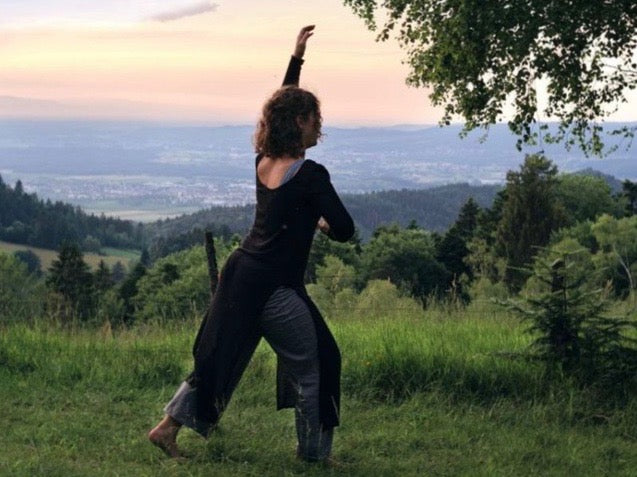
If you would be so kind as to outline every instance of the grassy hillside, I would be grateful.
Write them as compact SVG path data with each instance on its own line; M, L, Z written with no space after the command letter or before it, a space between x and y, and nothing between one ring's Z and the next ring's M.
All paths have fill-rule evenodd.
M84 260L92 269L96 269L101 259L111 268L118 260L127 268L130 261L138 259L140 255L139 251L122 250L111 248L103 248L104 255L100 255L93 253L84 253ZM58 252L53 250L0 241L0 252L13 253L20 250L31 250L40 258L43 270L47 270L53 261L57 258Z
M180 435L180 444L191 456L183 461L169 460L147 442L144 434L162 414L161 409L192 365L189 351L198 323L154 324L112 334L108 327L98 331L41 329L13 325L0 332L0 413L6 417L0 439L4 457L0 460L0 475L128 476L151 475L205 476L320 475L375 476L466 475L476 476L543 475L633 475L637 465L637 396L615 405L563 380L546 378L539 364L512 357L529 342L517 320L500 311L477 305L463 312L416 312L371 310L365 318L338 317L331 324L344 356L342 425L336 432L334 456L343 466L335 470L302 463L294 459L294 430L292 410L275 412L274 355L262 342L219 427L206 442L187 429Z

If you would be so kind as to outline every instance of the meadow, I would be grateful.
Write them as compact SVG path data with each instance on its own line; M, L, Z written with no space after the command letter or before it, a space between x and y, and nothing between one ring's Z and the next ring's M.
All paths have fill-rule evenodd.
M87 252L83 254L84 261L94 270L97 269L99 263L102 259L111 269L118 261L127 268L131 261L139 260L141 253L135 250L127 250L103 247L100 254ZM47 270L51 265L54 260L58 259L58 255L59 251L47 249L20 244L16 244L4 241L0 241L0 252L11 254L17 251L24 251L29 250L36 254L41 262L42 269Z
M207 441L185 429L178 442L190 457L172 461L146 441L146 431L162 416L162 408L191 367L190 349L198 320L146 324L120 330L55 327L36 323L29 326L13 323L0 328L0 408L4 423L0 439L0 476L150 476L363 475L368 476L479 475L635 475L637 464L637 397L609 399L599 390L580 387L566 379L546 376L543 365L520 357L531 339L517 319L491 304L477 303L464 310L434 309L416 314L413 310L373 311L355 318L336 316L329 321L343 353L343 393L342 424L336 431L334 454L338 467L302 463L294 457L295 436L292 410L275 411L274 355L265 342L260 345L218 429Z

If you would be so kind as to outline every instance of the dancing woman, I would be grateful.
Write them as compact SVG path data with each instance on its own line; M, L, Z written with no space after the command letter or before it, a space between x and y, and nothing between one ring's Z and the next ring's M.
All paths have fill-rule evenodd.
M353 222L330 182L330 176L323 166L305 157L305 151L316 144L321 135L321 115L319 101L313 94L297 87L307 41L313 35L314 26L306 26L299 32L282 87L265 102L255 133L256 163L256 214L254 224L239 248L230 255L221 272L218 288L197 335L193 351L195 370L179 388L165 409L166 416L149 433L149 439L171 456L179 456L176 440L178 431L185 424L206 438L219 420L261 337L265 338L277 355L277 409L294 407L298 443L297 456L308 461L324 461L331 452L333 428L339 424L340 390L340 352L331 332L305 290L303 279L310 248L316 228L337 241L347 241L354 233Z

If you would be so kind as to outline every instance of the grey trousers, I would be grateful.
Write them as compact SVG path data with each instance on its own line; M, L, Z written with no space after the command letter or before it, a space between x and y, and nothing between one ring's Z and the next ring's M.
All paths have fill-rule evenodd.
M297 396L295 410L296 431L298 442L297 452L300 457L311 462L324 459L331 453L333 429L324 430L320 424L319 415L319 362L315 327L308 307L293 289L280 286L271 296L265 306L259 322L264 337L276 353L287 374L291 377L295 387ZM208 424L197 420L196 411L196 392L187 382L183 382L164 410L169 415L179 422L206 436L209 430Z

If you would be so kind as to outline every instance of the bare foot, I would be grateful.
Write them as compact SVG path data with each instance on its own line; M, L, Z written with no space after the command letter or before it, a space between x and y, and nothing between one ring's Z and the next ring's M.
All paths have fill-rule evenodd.
M178 458L183 457L183 455L178 448L176 441L177 434L181 426L173 424L173 422L164 418L159 424L148 433L148 438L154 445L158 447L167 455L172 458Z

